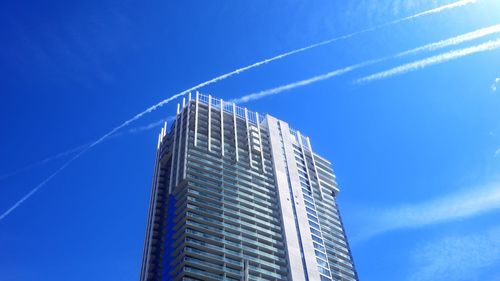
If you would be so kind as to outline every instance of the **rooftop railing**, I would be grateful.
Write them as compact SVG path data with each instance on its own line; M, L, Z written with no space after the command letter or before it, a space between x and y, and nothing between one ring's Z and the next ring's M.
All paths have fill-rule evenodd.
M247 109L247 108L239 106L232 102L224 101L221 99L207 95L197 92L198 101L207 105L210 103L211 107L221 110L221 105L223 111L231 114L235 113L236 116L244 120L248 118L249 123L253 125L258 125L258 123L262 122L264 118L261 116L265 116L264 115ZM299 143L299 135L305 149L309 150L309 143L307 137L301 134L297 134L297 131L291 128L290 127L290 132L295 138ZM189 102L191 99L191 94L189 94ZM245 115L245 109L247 113L247 118Z
M245 108L247 111L248 119L249 123L254 124L252 125L257 125L258 122L262 122L263 118L259 117L264 115L249 110L244 107L239 106L232 102L227 102L222 100L218 98L212 97L208 95L197 93L198 97L198 101L208 105L210 103L212 107L220 110L222 102L223 111L231 114L235 113L236 116L243 119L246 119L245 112Z

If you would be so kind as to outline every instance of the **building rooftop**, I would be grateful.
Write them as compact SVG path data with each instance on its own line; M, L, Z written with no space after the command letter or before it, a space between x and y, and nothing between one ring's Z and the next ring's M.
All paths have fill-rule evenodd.
M240 118L244 120L248 120L249 123L256 126L264 121L263 115L264 116L268 114L261 114L257 112L249 110L248 108L240 106L235 103L227 101L214 97L210 95L203 94L197 91L193 97L192 93L189 93L187 99L184 96L182 103L178 103L177 110L177 114L181 113L180 112L190 101L198 99L198 101L204 104L209 105L214 108L220 110L222 106L223 111L231 114L235 114L237 118ZM295 139L298 145L302 141L304 149L312 151L309 138L301 134L300 131L290 128L290 132ZM160 135L166 135L166 128L165 126Z

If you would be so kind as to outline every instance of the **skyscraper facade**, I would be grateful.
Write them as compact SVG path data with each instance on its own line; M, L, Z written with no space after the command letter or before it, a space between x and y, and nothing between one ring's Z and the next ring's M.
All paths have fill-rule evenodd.
M326 281L331 280L354 281L358 279L336 201L336 197L339 191L330 162L313 152L309 138L294 130L285 122L268 115L263 116L229 102L197 93L178 105L176 118L169 130L165 124L158 138L157 156L151 195L140 280L293 280Z

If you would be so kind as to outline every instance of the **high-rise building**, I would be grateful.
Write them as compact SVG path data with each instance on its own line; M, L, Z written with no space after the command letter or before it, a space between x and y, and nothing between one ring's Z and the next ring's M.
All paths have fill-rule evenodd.
M338 189L330 162L313 152L309 138L294 130L285 122L268 115L264 116L223 100L197 93L178 105L176 118L169 130L165 124L159 136L140 280L144 281L159 280L325 280L354 281L358 279L336 201Z

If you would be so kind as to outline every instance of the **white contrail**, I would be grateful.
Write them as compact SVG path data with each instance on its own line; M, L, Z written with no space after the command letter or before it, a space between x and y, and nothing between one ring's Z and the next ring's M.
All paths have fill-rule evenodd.
M477 2L477 0L460 0L462 1L458 1L448 4L429 10L423 12L398 20L393 21L393 23L398 22L414 19L420 17L431 14L439 13L445 10L461 7L469 4L473 4Z
M251 69L285 57L324 45L365 33L390 25L401 22L417 18L422 16L441 12L445 10L463 6L477 2L477 0L461 0L453 3L445 5L404 18L396 20L370 28L349 34L327 40L275 56L235 70L199 84L186 90L167 98L152 106L116 127L89 145L79 153L65 163L54 173L42 182L15 204L0 217L1 220L36 192L40 188L42 187L60 172L86 152L123 128L147 114L154 111L173 100L188 93L238 74Z
M128 130L128 133L132 133L131 134L140 132L152 129L159 126L164 124L164 122L168 122L166 123L172 122L175 118L175 116L170 116L168 117L151 123L143 126L137 127L132 128Z
M411 20L420 17L427 15L441 12L445 10L461 7L470 4L474 4L479 0L461 0L450 4L445 5L410 16L388 22L348 34L336 37L310 45L305 47L290 51L262 61L253 64L239 69L206 82L206 84L201 87L218 81L229 77L242 72L267 63L287 57L294 54L325 45L338 41L346 39L362 34L366 33L385 27L398 23ZM195 88L190 91L198 89L199 88Z
M355 83L359 83L372 81L382 79L420 69L424 68L428 66L441 63L476 53L494 50L500 48L500 39L496 39L498 40L490 41L474 46L466 48L451 51L427 58L409 63L398 66L385 71L380 72L361 78L355 81Z
M53 173L34 188L19 200L11 207L2 214L0 216L0 221L2 220L40 189L56 176L74 161L82 155L91 148L99 143L97 141L92 143L77 147L74 148L39 162L37 165L48 162L60 157L65 156L77 151L81 151L79 153L66 162ZM167 118L141 127L129 129L128 133L135 133L151 129L163 123L168 120L172 120L172 117ZM124 134L113 134L108 136L108 140L109 138L118 137ZM104 141L104 138L100 138L100 142Z
M253 93L232 100L229 102L239 103L243 103L263 98L264 97L277 94L285 91L295 89L293 88L301 87L317 82L331 78L357 69L380 61L381 59L372 60L339 69L320 75L311 78L298 81L284 85L275 88L264 90L259 92Z
M478 0L461 0L450 4L445 5L429 10L410 16L392 21L369 28L348 34L336 37L307 46L284 53L278 55L255 63L220 76L206 82L200 84L184 92L184 93L196 90L200 88L240 73L267 63L287 57L294 54L342 40L365 33L369 32L401 22L410 20L427 15L441 12L449 9L461 7L470 4L476 3Z
M145 115L168 103L172 100L188 93L227 78L267 63L287 57L291 55L324 45L332 43L339 40L347 39L351 37L397 23L413 19L423 16L444 11L445 10L460 7L478 2L476 0L462 0L449 4L445 5L419 13L414 15L399 19L369 28L341 36L333 38L301 48L284 53L278 55L255 63L235 70L199 84L191 88L181 92L152 106L149 108L133 117L111 131L96 142L93 146L117 131ZM321 76L331 77L336 75L334 74L339 71L344 73L360 66L356 65L357 66L347 67L346 71L338 70L329 73ZM303 81L297 83L298 86L305 85ZM327 79L325 78L319 79L316 81ZM412 50L411 52L416 52L416 50ZM315 80L317 79L311 78L310 80ZM493 30L492 26L489 30ZM288 89L288 87L284 87L284 89ZM366 63L361 65L366 66Z
M90 145L90 141L89 143L78 146L48 157L42 160L37 161L27 165L12 172L0 175L0 181L1 181L19 174L30 170L34 168L48 163L58 159L72 154L82 150L86 147ZM123 133L117 133L109 137L108 140L112 138L119 137L128 134L133 134L152 129L159 126L164 124L164 122L170 122L174 117L170 116L170 117L165 118L140 127L134 127Z
M435 50L454 45L457 45L462 43L480 38L486 36L498 33L500 32L500 24L496 24L488 27L483 28L467 33L447 39L443 40L433 43L429 44L400 53L394 56L394 58L409 55L411 55L425 51L431 51Z
M30 170L34 168L53 161L55 160L72 154L83 149L91 143L81 145L67 150L63 152L48 157L44 159L27 165L12 172L4 174L0 176L0 181L1 181L19 174L26 171Z
M301 87L337 76L360 68L366 67L373 64L392 59L409 55L414 55L422 52L435 50L462 43L496 33L500 32L500 24L498 24L467 33L419 47L398 53L394 55L368 61L350 66L323 74L310 78L294 82L258 92L249 94L232 100L231 101L235 103L243 103L260 99L267 96L278 94L282 92L291 90L298 87Z
M84 150L68 161L64 163L64 164L48 177L39 184L33 189L24 196L11 207L7 210L1 215L0 216L0 221L2 220L18 207L26 200L30 197L42 187L50 181L75 160L81 156L89 147L88 148Z

